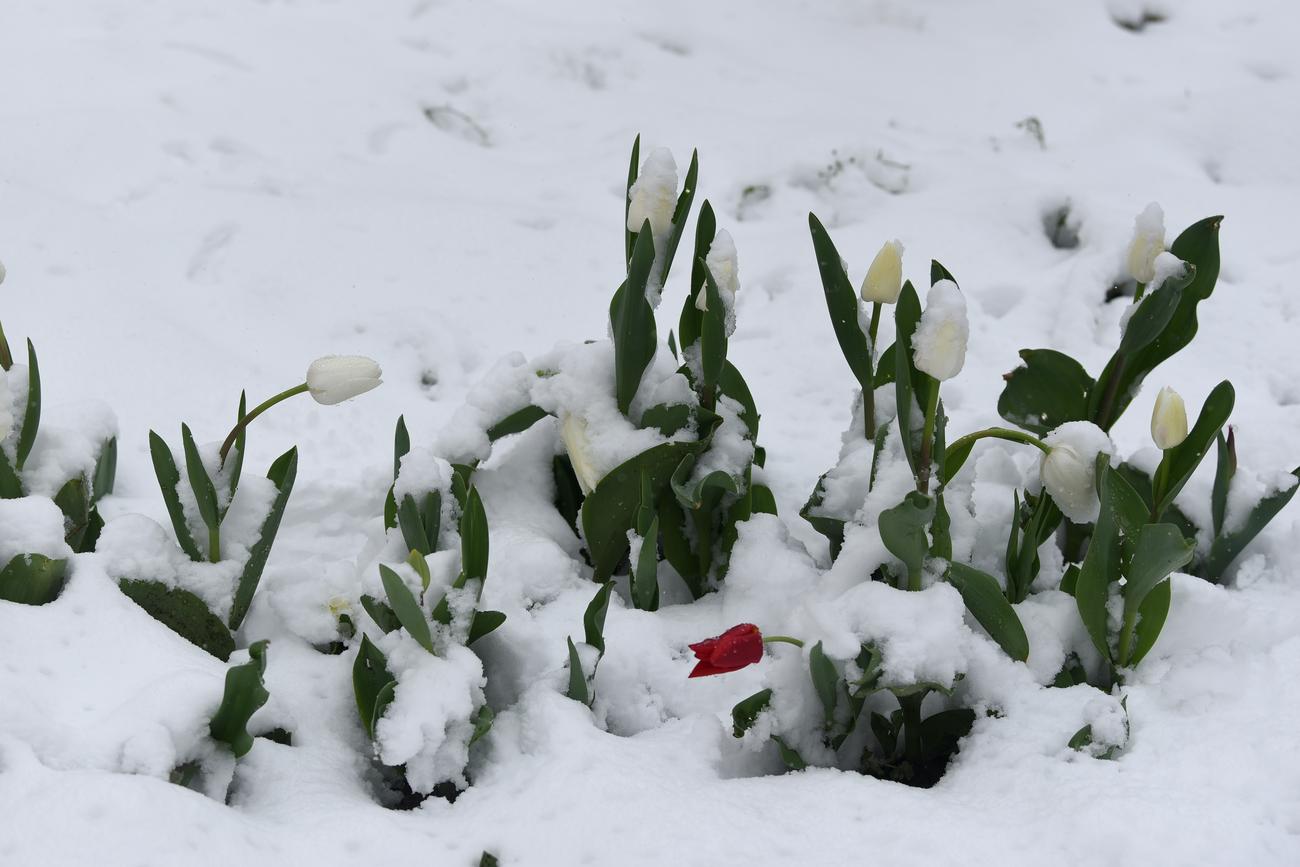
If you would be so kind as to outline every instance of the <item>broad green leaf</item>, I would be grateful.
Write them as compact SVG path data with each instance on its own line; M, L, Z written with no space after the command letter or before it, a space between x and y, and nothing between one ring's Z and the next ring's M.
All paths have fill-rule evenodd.
M419 603L416 598L399 575L386 565L380 563L379 568L382 584L394 613L404 629L423 647L431 654L435 653L429 624Z
M1096 383L1079 363L1068 355L1049 349L1024 349L1019 352L1023 364L1004 376L1006 383L998 400L997 410L1000 416L1010 423L1041 436L1067 422L1087 419L1089 395Z
M879 519L879 531L885 547L906 566L910 587L918 584L924 561L929 549L929 541L926 534L926 528L934 517L934 499L913 490L907 494L901 503L881 513Z
M430 548L430 553L437 550L441 526L442 496L441 491L435 490L426 494L421 511L421 519L425 536Z
M17 554L0 572L0 600L30 605L44 605L57 599L63 588L66 578L66 561L61 559L51 559L40 554Z
M471 720L474 724L474 730L468 745L471 746L489 732L496 716L488 704L483 704L475 713ZM495 858L490 863L495 864Z
M1120 577L1120 525L1115 490L1122 478L1103 463L1108 459L1102 454L1097 461L1102 467L1099 490L1101 508L1086 555L1078 573L1074 589L1077 607L1090 638L1100 654L1107 660L1113 659L1109 644L1107 607L1110 585Z
M169 587L157 581L125 579L118 583L123 593L156 620L178 635L224 662L228 661L236 646L230 631L197 595L185 589Z
M492 610L475 611L471 624L466 644L471 645L497 629L506 621L507 617L503 612Z
M188 526L177 488L180 481L180 475L170 448L162 438L151 430L149 436L151 458L155 472L179 546L193 561L202 561L204 558L198 547Z
M1148 593L1138 609L1138 618L1134 628L1134 636L1133 647L1126 664L1134 667L1141 661L1154 645L1161 631L1170 607L1172 594L1171 582L1166 580L1159 583Z
M838 694L839 675L832 661L825 655L821 640L811 647L809 661L810 673L814 686L823 706L826 728L830 727L834 720Z
M478 580L481 585L487 576L489 557L489 533L487 519L481 498L476 487L470 487L459 524L462 552L462 567L460 576L456 584L457 588L467 586L469 581Z
M760 713L769 706L773 691L769 687L737 703L732 709L733 731L734 737L739 738L754 725Z
M27 342L28 354L28 391L25 411L16 446L15 459L16 469L20 474L25 465L26 460L34 446L39 426L42 405L40 375L35 350L32 342L29 338Z
M661 272L661 285L666 285L668 275L687 222L696 189L698 176L698 151L694 151L684 181L682 191L679 195L673 215L672 228L666 241Z
M691 279L686 297L679 320L678 337L683 350L696 344L701 336L702 321L704 314L696 306L696 297L700 288L704 286L706 269L704 261L716 235L716 220L710 202L704 200L697 218Z
M263 523L257 540L250 549L250 554L236 585L229 622L232 631L238 629L248 611L257 588L283 517L296 477L298 457L296 446L277 458L268 471L267 478L276 486L277 494Z
M625 415L629 412L644 372L654 355L657 342L657 334L653 309L645 295L646 285L654 260L653 236L647 220L638 235L629 265L627 280L615 293L610 306L610 319L615 351L615 391L619 410Z
M653 497L648 478L643 477L644 487L642 505L637 518L637 531L642 540L639 556L636 563L631 564L630 595L634 605L638 610L654 611L658 609L660 593L658 583L658 556L659 520L654 508Z
M583 620L584 624L585 642L589 645L596 648L602 655L605 651L605 644L603 634L605 621L608 610L613 583L609 582L600 587L585 611Z
M527 430L537 422L551 415L537 406L529 405L509 415L489 428L486 433L490 441L494 442L508 435L520 433Z
M102 444L92 476L91 497L90 501L92 506L104 497L113 493L116 475L118 449L116 437L111 437Z
M0 498L7 499L16 499L25 496L22 482L4 450L0 447Z
M249 646L250 662L232 667L227 671L222 701L210 723L210 732L213 739L228 745L237 759L250 751L254 740L247 730L248 721L257 710L264 705L269 695L263 684L263 676L265 671L267 640L261 640Z
M1194 275L1189 268L1189 273L1182 276L1168 278L1152 292L1135 302L1136 308L1124 328L1118 352L1131 355L1150 344L1164 331L1179 305L1183 288L1190 282Z
M955 708L938 712L926 718L921 722L920 729L923 751L930 756L937 756L947 754L955 750L959 740L969 734L976 717L974 711L969 708Z
M377 723L382 714L380 699L386 687L390 697L396 680L388 668L385 655L363 634L354 664L352 673L355 698L360 718L369 737L373 740Z
M949 565L948 580L960 593L969 612L990 636L1012 659L1024 662L1028 657L1030 648L1027 636L1015 610L1008 601L997 581L992 575L959 562L954 562Z
M861 388L869 392L873 387L873 374L870 342L859 322L859 299L844 269L841 256L821 222L810 212L809 222L812 239L831 323L843 355Z
M1225 380L1216 386L1208 396L1195 423L1182 443L1166 452L1162 461L1167 481L1159 501L1155 505L1155 514L1159 515L1169 506L1191 477L1227 422L1235 402L1235 392L1230 382Z
M433 546L428 540L419 507L413 495L406 494L399 505L397 514L398 526L402 534L404 543L407 549L416 551L426 556L433 553Z
M1212 543L1210 552L1201 573L1215 581L1220 581L1229 567L1263 529L1287 504L1300 488L1300 484L1293 484L1289 487L1272 493L1256 504L1240 527L1234 531L1218 535ZM1300 481L1300 466L1290 473Z
M218 500L214 484L204 464L188 425L182 424L182 438L186 464L187 475L197 503L201 518L210 531L219 527L220 523Z
M589 691L586 678L577 649L571 638L567 638L568 650L569 683L566 693L568 697L585 705L590 706L592 698Z
M1172 573L1189 563L1194 553L1195 542L1185 539L1179 530L1171 524L1148 524L1137 531L1133 555L1128 565L1124 590L1124 607L1126 617L1135 615L1148 594Z
M368 594L363 594L360 598L361 606L381 630L386 633L392 632L401 627L400 621L390 606Z

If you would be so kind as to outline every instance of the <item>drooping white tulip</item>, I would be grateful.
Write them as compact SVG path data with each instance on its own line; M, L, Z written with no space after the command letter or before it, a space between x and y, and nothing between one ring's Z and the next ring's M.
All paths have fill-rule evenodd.
M1045 490L1067 518L1075 523L1088 523L1096 521L1100 510L1096 485L1096 458L1100 453L1114 454L1114 447L1108 435L1092 422L1077 421L1063 424L1044 437L1043 441L1051 450L1043 456L1040 465L1040 475Z
M927 303L913 337L913 358L917 369L941 381L950 379L958 374L963 366L969 335L966 302L957 285L952 280L940 280L931 287L927 296Z
M1143 284L1150 284L1155 276L1155 263L1157 258L1165 249L1165 229L1162 209L1157 203L1151 202L1136 218L1133 238L1130 243L1126 259L1126 268L1132 279Z
M587 425L584 419L575 415L566 415L561 425L561 438L564 444L580 488L585 495L591 493L603 477L591 460L590 445L587 435Z
M380 385L382 372L378 363L368 357L358 356L326 356L313 361L307 370L306 383L311 396L321 405L333 405L362 394Z
M1189 432L1185 404L1180 395L1171 388L1165 387L1158 393L1154 406L1151 424L1152 439L1160 450L1167 450L1177 447L1187 438Z
M885 242L869 267L861 287L861 297L864 302L888 304L896 303L902 287L902 255L905 249L899 240Z

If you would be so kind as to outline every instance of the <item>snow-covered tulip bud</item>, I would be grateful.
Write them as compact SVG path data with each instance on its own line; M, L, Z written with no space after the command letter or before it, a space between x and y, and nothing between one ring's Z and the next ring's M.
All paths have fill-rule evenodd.
M1126 268L1132 279L1144 285L1151 283L1155 275L1155 263L1157 258L1165 249L1165 232L1163 212L1160 206L1153 201L1136 217L1134 234L1129 247L1126 260Z
M656 237L664 235L671 227L677 199L677 168L671 152L665 148L656 148L650 152L640 167L637 179L628 190L629 204L627 215L627 230L634 233L640 231L645 221L649 219L652 232Z
M1169 387L1165 387L1158 393L1155 403L1151 423L1151 431L1152 439L1159 448L1166 451L1180 445L1188 437L1188 423L1184 401L1178 393Z
M738 255L734 241L726 230L718 230L705 258L705 264L718 287L722 299L729 309L734 301L734 297L739 288ZM707 313L707 286L703 286L697 296L695 303L698 310Z
M870 265L861 287L861 297L864 302L888 304L896 303L902 288L902 256L904 249L900 241L892 240L884 244Z
M585 420L578 416L566 414L561 426L561 436L578 482L584 495L590 494L601 480L602 475L592 462L586 424Z
M306 383L311 396L321 405L333 405L362 394L380 385L382 372L378 363L369 358L361 356L326 356L316 360L309 366L306 377Z
M1040 475L1044 489L1068 519L1075 523L1092 523L1098 518L1100 508L1096 486L1096 458L1100 453L1113 454L1114 448L1107 434L1091 422L1076 421L1063 424L1044 437L1043 442L1051 450L1043 456L1040 466Z
M927 296L927 303L913 337L913 357L916 368L942 382L956 376L963 367L969 335L966 302L957 285L952 280L940 280L931 287Z

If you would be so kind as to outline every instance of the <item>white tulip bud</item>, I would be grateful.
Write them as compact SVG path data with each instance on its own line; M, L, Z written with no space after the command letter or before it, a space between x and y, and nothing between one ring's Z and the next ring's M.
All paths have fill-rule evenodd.
M601 480L602 475L592 462L586 422L580 416L566 415L561 426L561 437L583 495L590 494Z
M1040 474L1044 489L1068 519L1075 523L1090 523L1097 519L1100 509L1096 485L1096 463L1099 453L1113 454L1114 447L1106 433L1090 422L1077 421L1063 424L1044 437L1043 441L1051 450L1044 455L1040 464Z
M1136 218L1134 234L1129 247L1126 260L1127 271L1134 281L1144 284L1151 283L1155 275L1155 263L1157 258L1165 249L1165 232L1162 208L1155 202L1149 204Z
M1169 387L1165 387L1158 393L1154 406L1151 424L1152 439L1161 450L1169 450L1181 444L1188 437L1188 423L1184 401L1178 393Z
M306 381L311 396L320 404L333 405L365 393L381 384L381 368L374 360L361 356L326 356L313 361L307 370Z
M666 234L671 227L677 199L677 167L670 151L665 148L656 148L649 153L640 168L637 179L628 190L629 204L627 215L627 229L631 232L639 232L647 218L650 222L652 234L657 238Z
M738 269L738 256L734 241L726 230L718 230L705 258L705 264L718 287L724 303L729 306L739 288ZM703 286L697 296L695 302L697 309L703 312L707 312L707 286Z
M903 245L896 239L884 244L870 265L861 287L861 297L864 302L888 304L896 304L902 287L902 255L904 251Z
M917 369L941 381L950 379L958 374L963 366L969 335L966 302L955 282L941 279L933 285L928 293L926 306L913 337L913 359Z

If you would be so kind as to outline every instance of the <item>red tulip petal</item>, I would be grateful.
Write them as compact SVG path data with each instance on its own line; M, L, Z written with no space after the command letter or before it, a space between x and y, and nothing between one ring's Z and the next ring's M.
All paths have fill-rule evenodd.
M721 669L716 667L706 660L701 660L689 674L689 678L692 678L727 673L730 669Z

